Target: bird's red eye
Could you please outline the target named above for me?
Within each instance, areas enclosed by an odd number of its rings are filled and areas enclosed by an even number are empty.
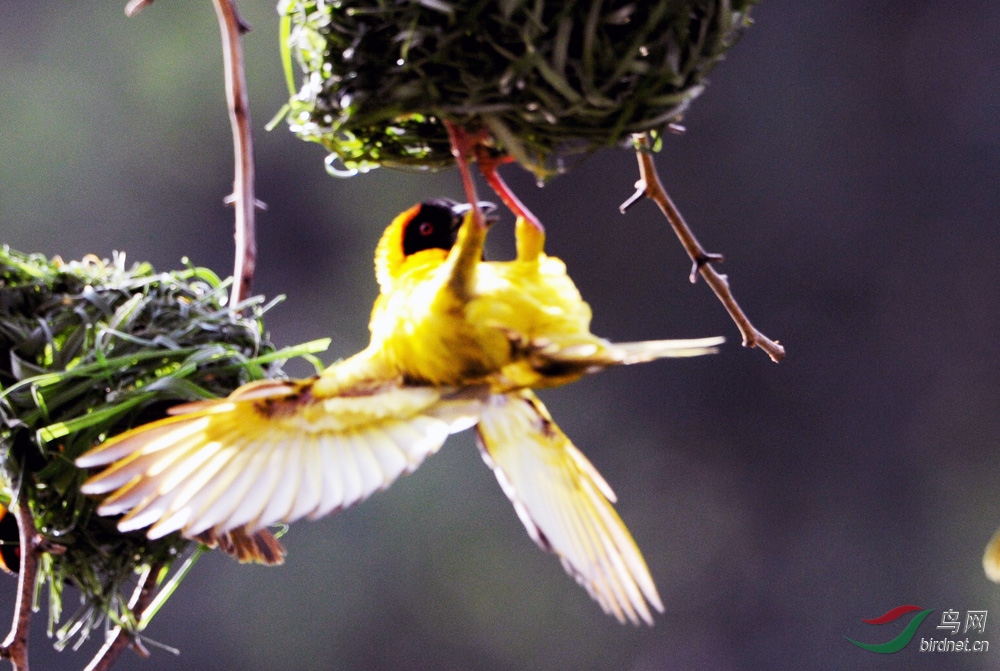
[[[418,230],[420,234],[424,236],[429,236],[434,230],[434,225],[428,222],[422,222],[419,226]]]

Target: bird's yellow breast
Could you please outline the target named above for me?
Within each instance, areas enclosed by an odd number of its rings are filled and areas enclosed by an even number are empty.
[[[543,256],[534,261],[486,262],[477,264],[471,294],[459,299],[448,290],[446,266],[440,256],[429,255],[424,261],[409,264],[394,281],[392,291],[382,295],[375,304],[370,325],[372,336],[370,350],[376,350],[387,364],[407,379],[441,385],[471,384],[501,374],[518,378],[515,386],[549,386],[538,376],[520,366],[510,341],[513,335],[527,340],[546,339],[557,341],[594,339],[589,332],[590,307],[583,301],[560,259]]]

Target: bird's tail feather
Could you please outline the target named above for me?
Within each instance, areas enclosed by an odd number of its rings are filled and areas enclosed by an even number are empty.
[[[203,532],[194,538],[210,548],[216,548],[228,554],[241,563],[255,563],[267,565],[279,565],[283,563],[286,552],[281,544],[269,530],[264,529],[249,534],[244,526],[226,532],[218,533],[207,531]]]
[[[533,370],[548,378],[573,378],[584,374],[596,372],[609,367],[649,362],[663,358],[684,358],[716,353],[725,339],[721,337],[690,339],[658,340],[616,343],[593,337],[578,340],[560,341],[543,338],[529,339],[510,329],[503,329],[510,343],[515,358],[525,362]]]
[[[556,350],[546,356],[554,361],[564,363],[576,361],[602,367],[650,362],[662,358],[685,358],[717,353],[719,347],[725,340],[722,336],[696,339],[677,339],[642,341],[619,343],[607,343],[600,347],[593,347],[589,345],[572,346]]]

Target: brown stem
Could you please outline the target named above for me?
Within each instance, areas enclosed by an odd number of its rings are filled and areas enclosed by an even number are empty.
[[[111,631],[101,648],[83,671],[108,671],[113,665],[119,656],[130,643],[139,644],[131,637],[126,635],[120,626]],[[149,605],[154,597],[157,580],[161,565],[155,564],[149,566],[140,578],[128,605],[137,623],[141,619],[142,613]]]
[[[257,205],[254,183],[254,155],[241,35],[249,30],[249,26],[240,17],[232,0],[213,0],[220,27],[223,49],[226,93],[234,144],[235,174],[232,199],[235,209],[235,247],[234,280],[230,301],[230,306],[236,306],[250,295],[256,266],[255,209]]]
[[[710,263],[721,260],[721,256],[707,253],[695,237],[667,193],[657,174],[647,134],[636,135],[637,146],[636,150],[640,173],[636,194],[622,205],[623,210],[643,195],[656,203],[664,214],[693,262],[691,281],[694,282],[698,273],[702,276],[718,297],[741,332],[744,347],[758,347],[767,353],[773,362],[779,362],[785,357],[785,349],[778,342],[770,339],[753,326],[732,295],[727,277],[715,271]]]
[[[15,606],[12,627],[7,637],[0,646],[0,657],[10,659],[14,671],[28,671],[28,644],[34,587],[37,573],[39,536],[37,532],[29,506],[21,502],[15,502],[11,510],[18,524],[20,539],[20,568],[18,578],[18,589]]]
[[[230,306],[236,306],[251,294],[256,263],[255,208],[264,206],[255,198],[254,173],[254,153],[241,36],[251,28],[239,15],[233,0],[213,0],[221,32],[227,100],[234,145],[235,174],[233,193],[224,200],[235,206],[235,255]],[[132,18],[154,0],[130,0],[125,7],[126,14]]]

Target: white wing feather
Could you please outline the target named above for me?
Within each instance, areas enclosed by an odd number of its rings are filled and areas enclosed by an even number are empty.
[[[596,470],[554,423],[542,403],[531,391],[491,396],[482,413],[477,430],[483,457],[493,470],[532,539],[541,547],[556,554],[565,568],[605,610],[621,620],[653,622],[649,604],[662,613],[663,607],[645,562],[633,539],[613,508],[614,494]]]
[[[88,480],[82,490],[89,494],[110,494],[98,509],[104,515],[127,513],[118,524],[122,532],[150,527],[147,534],[152,539],[177,531],[190,538],[207,531],[215,536],[240,527],[250,533],[276,523],[288,523],[303,517],[315,518],[345,508],[390,485],[399,475],[413,471],[425,458],[439,449],[449,434],[470,427],[477,419],[484,395],[482,391],[389,385],[359,394],[301,402],[286,386],[257,390],[243,398],[190,405],[190,411],[116,437],[77,460],[79,467],[108,467]]]

